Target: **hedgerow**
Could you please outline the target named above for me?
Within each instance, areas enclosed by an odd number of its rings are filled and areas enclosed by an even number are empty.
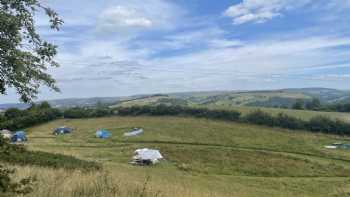
[[[159,116],[163,115],[174,116],[190,116],[202,118],[215,119],[230,121],[247,123],[272,127],[277,127],[295,130],[306,130],[312,132],[318,132],[342,135],[350,135],[350,124],[341,120],[336,120],[323,116],[316,116],[307,121],[281,113],[276,116],[274,116],[268,113],[258,110],[251,112],[243,116],[238,111],[232,110],[224,110],[200,108],[194,108],[179,106],[157,105],[159,106],[142,106],[122,107],[117,109],[117,114],[121,116],[135,116],[142,115]]]

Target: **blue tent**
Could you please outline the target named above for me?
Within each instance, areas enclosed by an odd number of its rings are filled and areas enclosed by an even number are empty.
[[[73,129],[66,127],[58,127],[60,128],[56,128],[53,133],[55,135],[59,135],[71,133]]]
[[[100,130],[96,131],[96,137],[98,138],[105,139],[110,137],[111,135],[111,133],[109,131],[105,130]]]
[[[27,139],[26,135],[24,131],[19,131],[15,132],[12,136],[11,141],[14,142],[20,142],[27,141]]]

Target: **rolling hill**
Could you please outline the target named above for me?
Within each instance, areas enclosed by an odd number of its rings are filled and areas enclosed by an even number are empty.
[[[222,106],[226,107],[233,106],[244,106],[267,107],[291,107],[297,99],[311,100],[313,98],[319,98],[321,102],[326,104],[350,102],[350,91],[332,89],[322,88],[305,88],[301,89],[287,89],[277,90],[255,91],[218,91],[196,92],[171,93],[167,94],[161,94],[139,95],[123,97],[114,97],[76,98],[66,99],[50,100],[49,103],[54,107],[60,108],[79,107],[91,107],[99,104],[106,105],[117,106],[124,105],[129,106],[135,104],[155,104],[159,103],[183,105],[218,106]],[[6,109],[11,107],[22,108],[28,107],[28,105],[19,103],[15,104],[0,104],[0,109]]]
[[[137,98],[130,100],[123,100],[112,106],[121,106],[142,105],[147,104],[151,105],[162,104],[171,104],[193,106],[212,106],[224,107],[241,106],[264,107],[269,107],[290,108],[298,99],[309,100],[313,98],[319,98],[322,103],[326,104],[346,102],[350,101],[350,94],[348,91],[344,91],[332,89],[318,88],[310,88],[306,89],[289,89],[265,91],[227,91],[199,92],[177,93],[172,93],[165,95],[157,95],[155,96],[151,95],[147,97]]]

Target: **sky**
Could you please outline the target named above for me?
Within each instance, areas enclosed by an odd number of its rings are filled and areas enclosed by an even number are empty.
[[[175,0],[73,0],[41,0],[42,4],[46,5],[56,10],[65,22],[60,31],[56,32],[49,29],[47,17],[43,14],[36,14],[36,26],[42,37],[60,47],[56,59],[62,66],[48,70],[56,80],[61,92],[57,93],[44,88],[40,89],[39,100],[79,97],[102,97],[174,92],[221,90],[251,90],[314,87],[322,87],[342,89],[349,89],[350,77],[350,0]],[[17,102],[19,98],[14,90],[9,90],[7,96],[0,95],[0,103]]]

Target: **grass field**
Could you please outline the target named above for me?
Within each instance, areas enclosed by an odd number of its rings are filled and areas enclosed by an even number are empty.
[[[350,142],[350,140],[336,136],[320,134],[313,134],[301,131],[291,131],[280,129],[201,119],[170,117],[112,117],[107,118],[76,120],[68,120],[62,119],[28,129],[29,136],[28,148],[32,150],[39,150],[72,155],[82,159],[97,161],[103,164],[103,171],[85,173],[77,171],[56,170],[33,167],[17,167],[19,177],[30,175],[36,175],[39,181],[38,187],[31,196],[184,196],[345,196],[350,195],[350,151],[344,150],[327,150],[322,147],[334,142]],[[158,148],[166,159],[159,164],[151,167],[141,167],[128,164],[135,148]],[[64,125],[75,128],[74,134],[56,137],[51,134],[53,128]],[[108,140],[95,139],[94,135],[95,131],[102,128],[110,130],[114,135]],[[142,127],[145,131],[142,135],[130,138],[123,137],[123,133],[134,127]]]

